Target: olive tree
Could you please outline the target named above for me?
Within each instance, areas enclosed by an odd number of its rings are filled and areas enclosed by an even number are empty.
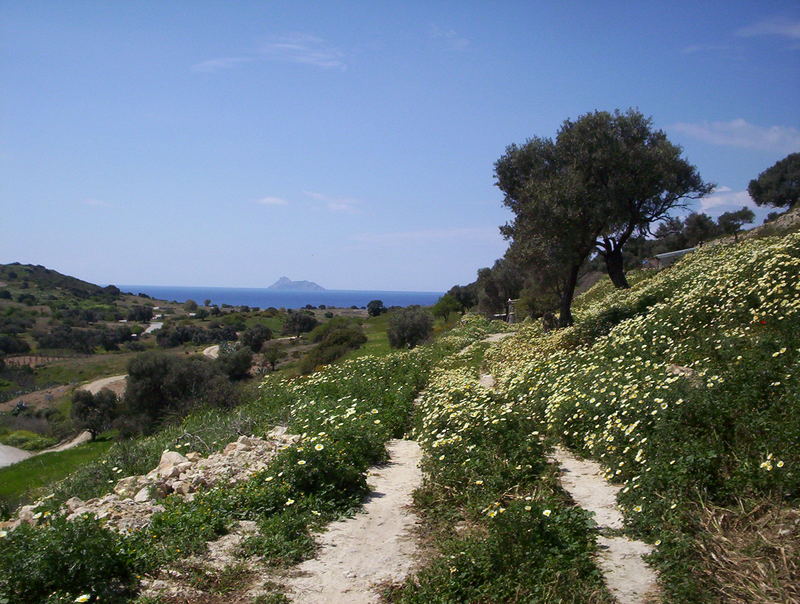
[[[549,263],[555,270],[544,271],[556,277],[561,295],[560,322],[563,327],[572,323],[571,304],[581,265],[594,250],[603,257],[611,280],[619,288],[629,287],[624,272],[623,247],[635,235],[648,231],[652,223],[667,218],[669,211],[710,192],[714,185],[703,182],[696,169],[681,156],[681,148],[671,143],[662,131],[653,129],[652,120],[633,110],[622,113],[618,110],[612,113],[597,111],[564,122],[554,139],[535,137],[520,146],[512,144],[495,164],[496,185],[504,192],[504,203],[514,214],[514,220],[501,228],[501,232],[516,244],[515,253],[522,265]]]
[[[426,340],[431,334],[433,330],[433,316],[419,306],[412,306],[407,308],[398,310],[390,315],[387,330],[390,347],[399,348],[403,347],[412,348]]]
[[[782,208],[793,208],[800,199],[800,153],[792,153],[763,172],[755,179],[751,180],[748,186],[748,193],[758,206],[767,205]]]

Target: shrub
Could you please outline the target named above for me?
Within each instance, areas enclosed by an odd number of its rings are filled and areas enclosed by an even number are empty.
[[[206,404],[217,407],[228,407],[234,405],[237,400],[236,393],[217,364],[198,356],[184,358],[153,351],[148,351],[133,358],[128,365],[128,377],[124,403],[128,414],[147,417],[151,421],[156,421],[162,418],[169,412],[185,413],[188,409]]]
[[[411,348],[423,342],[431,335],[433,328],[433,319],[429,313],[417,305],[394,312],[389,318],[388,335],[390,346],[394,348],[406,347]]]
[[[37,604],[43,602],[73,602],[77,596],[89,594],[103,602],[126,602],[134,594],[138,583],[137,574],[140,564],[134,552],[128,549],[122,536],[104,528],[93,517],[83,517],[74,521],[68,521],[62,517],[53,517],[47,524],[35,528],[24,524],[7,534],[0,549],[0,595],[10,602]]]
[[[71,412],[75,425],[79,429],[88,430],[94,439],[99,434],[111,427],[111,423],[118,412],[118,396],[109,389],[103,389],[96,394],[82,389],[76,391],[73,395]]]
[[[255,353],[259,353],[261,350],[264,343],[272,338],[272,331],[267,327],[258,323],[257,325],[247,329],[241,334],[240,339],[242,345],[251,349]]]
[[[253,351],[247,347],[243,347],[219,355],[217,361],[222,371],[232,380],[239,380],[249,377],[249,373],[253,362]]]
[[[284,333],[298,336],[302,333],[308,332],[312,330],[317,326],[318,322],[313,315],[305,312],[290,312],[283,326]]]
[[[367,305],[367,309],[368,315],[373,317],[378,316],[383,313],[388,312],[382,301],[377,299],[370,301]]]

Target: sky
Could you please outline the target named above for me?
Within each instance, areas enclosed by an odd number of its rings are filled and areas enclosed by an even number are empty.
[[[497,228],[511,218],[493,179],[493,165],[508,145],[535,136],[553,137],[563,121],[596,110],[637,108],[665,132],[716,191],[693,207],[713,216],[751,204],[746,183],[787,154],[800,150],[800,2],[658,2],[640,1],[408,2],[187,1],[0,1],[0,261],[40,264],[95,283],[264,287],[283,276],[314,281],[330,289],[441,291],[473,280],[478,268],[491,265],[508,247]],[[760,223],[767,210],[754,207]]]

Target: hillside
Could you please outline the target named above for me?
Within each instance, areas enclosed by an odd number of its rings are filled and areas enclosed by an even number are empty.
[[[120,292],[115,286],[102,287],[70,276],[64,275],[54,270],[38,265],[32,265],[16,263],[10,264],[0,265],[0,282],[4,282],[7,288],[36,289],[44,291],[51,290],[58,290],[79,298],[86,298],[94,296],[100,296],[112,299],[117,298]]]
[[[615,290],[605,278],[576,300],[574,327],[544,333],[538,323],[526,322],[507,338],[486,336],[507,327],[469,315],[445,337],[412,350],[346,361],[301,378],[268,377],[248,402],[232,410],[201,410],[149,437],[113,446],[104,458],[83,467],[34,507],[22,511],[27,522],[7,524],[0,554],[0,595],[15,601],[71,601],[83,595],[109,601],[131,601],[144,588],[148,601],[285,602],[287,582],[301,560],[314,557],[316,533],[362,503],[370,490],[367,477],[380,470],[390,439],[412,436],[422,448],[422,483],[414,495],[418,567],[409,577],[397,576],[379,592],[389,602],[614,602],[614,591],[597,556],[601,544],[616,538],[644,540],[653,551],[647,562],[659,573],[659,593],[649,595],[664,602],[786,602],[798,600],[800,417],[800,233],[706,246],[665,270],[633,272],[630,290]],[[601,524],[572,493],[559,466],[568,453],[598,462],[608,483],[618,484],[621,525]],[[222,456],[247,458],[250,450],[269,451],[233,485],[197,473]],[[135,503],[145,509],[142,528],[118,533],[115,505],[131,510]],[[241,548],[220,558],[222,543],[241,543]],[[80,513],[81,509],[107,515],[106,522]],[[89,551],[88,563],[78,567],[70,562]],[[383,542],[365,538],[378,556]],[[349,570],[338,566],[330,571],[346,577]]]

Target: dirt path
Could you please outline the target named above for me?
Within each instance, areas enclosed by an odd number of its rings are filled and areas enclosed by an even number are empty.
[[[162,328],[164,323],[161,321],[151,321],[147,328],[143,331],[143,335],[151,333]]]
[[[119,395],[123,394],[125,390],[127,375],[119,375],[95,380],[78,388],[80,390],[86,390],[96,395],[102,389],[107,388]]]
[[[514,330],[508,332],[494,333],[484,338],[483,342],[491,343],[495,343],[500,341],[515,334]]]
[[[600,534],[598,538],[598,563],[604,575],[608,588],[620,604],[641,604],[657,601],[657,574],[641,557],[652,552],[652,548],[648,544],[622,536],[611,536]],[[619,487],[606,481],[600,465],[590,460],[580,460],[561,447],[555,447],[550,461],[558,465],[561,473],[561,485],[579,506],[593,513],[600,531],[618,531],[624,528],[623,516],[616,504]],[[482,374],[479,381],[483,387],[494,389],[495,381],[492,375]]]
[[[654,601],[657,591],[657,574],[641,557],[652,552],[652,548],[646,543],[623,536],[607,536],[602,534],[597,538],[600,551],[598,562],[610,590],[620,604],[637,604]],[[623,528],[623,517],[616,504],[617,493],[621,488],[604,480],[601,466],[594,461],[577,459],[566,449],[555,447],[552,460],[560,466],[562,486],[579,506],[595,514],[595,520],[601,530],[618,530]]]
[[[373,585],[387,581],[396,582],[402,580],[412,569],[415,546],[408,533],[418,520],[408,507],[412,502],[412,493],[421,483],[422,476],[419,467],[421,451],[416,441],[394,440],[389,443],[390,462],[384,466],[373,468],[370,472],[370,481],[373,491],[363,510],[353,518],[331,524],[328,531],[320,536],[321,549],[317,557],[301,564],[295,569],[299,574],[284,581],[294,602],[310,604],[364,604],[378,602],[380,597],[373,589]]]
[[[32,456],[30,452],[6,445],[0,444],[0,468],[19,462]]]

